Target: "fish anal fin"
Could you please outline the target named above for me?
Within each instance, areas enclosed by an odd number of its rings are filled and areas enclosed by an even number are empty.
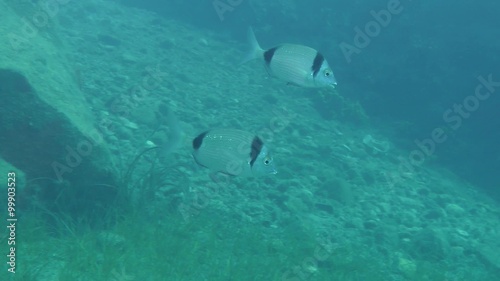
[[[210,178],[214,183],[222,185],[223,184],[228,184],[228,179],[234,176],[235,175],[233,175],[219,171],[212,171],[214,172],[210,172],[209,175]]]

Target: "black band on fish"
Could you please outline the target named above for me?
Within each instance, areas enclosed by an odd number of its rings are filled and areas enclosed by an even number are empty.
[[[264,59],[267,65],[269,66],[271,62],[275,52],[278,48],[279,47],[276,47],[272,48],[264,52]]]
[[[325,59],[324,59],[323,55],[318,52],[317,52],[316,56],[314,59],[313,64],[311,68],[313,73],[313,77],[316,77]]]
[[[194,150],[198,150],[202,144],[204,138],[209,131],[206,131],[202,133],[195,138],[194,138],[192,143],[193,147]]]
[[[250,166],[253,167],[253,165],[261,151],[263,147],[263,143],[261,139],[259,137],[255,136],[253,140],[252,139],[251,150],[250,156],[251,156]]]

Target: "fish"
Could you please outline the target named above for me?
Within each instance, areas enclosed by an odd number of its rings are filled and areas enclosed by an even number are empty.
[[[251,177],[269,175],[277,173],[272,155],[262,140],[256,135],[246,131],[234,129],[212,129],[201,133],[193,139],[192,144],[194,150],[192,154],[195,160],[199,165],[207,168],[214,172],[218,172],[232,176]]]
[[[334,88],[337,86],[337,81],[331,68],[323,55],[316,50],[308,46],[293,44],[281,44],[266,50],[262,49],[259,44],[252,29],[249,27],[247,35],[250,47],[250,50],[241,64],[259,58],[263,60],[267,71],[269,75],[275,77],[284,81],[288,84],[311,88],[331,87]]]

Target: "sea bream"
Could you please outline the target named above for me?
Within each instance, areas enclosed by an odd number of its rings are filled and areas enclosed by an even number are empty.
[[[193,156],[196,162],[200,165],[210,169],[214,172],[219,172],[230,175],[247,177],[250,176],[258,176],[278,173],[275,168],[273,158],[267,147],[259,137],[251,133],[245,131],[233,129],[214,129],[202,133],[193,139]]]
[[[253,59],[259,58],[264,61],[266,69],[270,75],[280,79],[290,84],[306,87],[335,87],[337,83],[332,70],[323,55],[313,48],[301,45],[291,44],[282,44],[266,50],[262,49],[259,44],[252,29],[248,29],[248,40],[251,48],[243,63]]]

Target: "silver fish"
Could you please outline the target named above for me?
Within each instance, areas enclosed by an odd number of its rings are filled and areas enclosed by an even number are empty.
[[[194,151],[193,156],[196,162],[200,165],[206,167],[215,172],[219,172],[230,175],[247,177],[250,176],[258,176],[278,173],[275,168],[273,158],[268,149],[259,137],[249,132],[233,129],[216,129],[205,131],[194,138],[192,143]]]
[[[252,48],[242,63],[258,58],[262,58],[265,63],[266,69],[270,75],[292,84],[305,87],[312,87],[316,88],[329,86],[335,88],[337,83],[332,70],[323,55],[316,50],[307,46],[292,44],[282,44],[267,50],[262,49],[259,44],[252,29],[248,29],[248,40]]]

